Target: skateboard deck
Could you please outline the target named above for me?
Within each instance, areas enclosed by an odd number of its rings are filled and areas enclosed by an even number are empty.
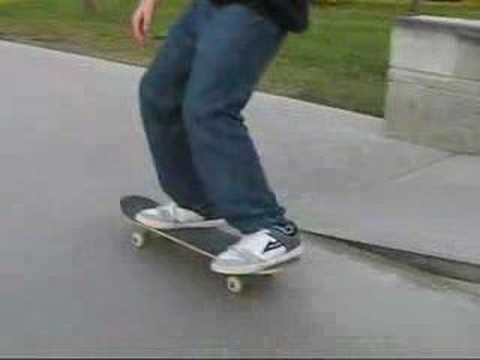
[[[142,248],[151,239],[149,235],[154,234],[162,238],[166,239],[206,257],[213,259],[239,240],[239,236],[230,233],[217,228],[197,228],[166,230],[161,230],[147,226],[137,221],[134,217],[142,210],[156,207],[160,204],[151,199],[142,196],[134,195],[129,195],[124,197],[120,201],[121,211],[127,220],[135,225],[136,229],[132,234],[132,245],[137,248]],[[235,293],[242,292],[244,276],[263,275],[272,275],[282,271],[282,264],[274,267],[257,272],[244,275],[239,275],[231,274],[227,275],[227,286],[230,291]]]

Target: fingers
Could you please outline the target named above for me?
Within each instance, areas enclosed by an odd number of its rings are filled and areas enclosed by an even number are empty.
[[[144,3],[145,5],[143,9],[143,26],[142,30],[143,32],[144,38],[149,34],[157,3],[158,2],[151,0],[153,1],[147,1]]]
[[[134,37],[138,44],[142,46],[144,45],[145,41],[144,24],[143,26],[144,21],[144,17],[143,13],[140,9],[135,12],[135,13],[132,19],[132,28]]]
[[[139,44],[144,46],[147,36],[151,28],[151,26],[157,4],[157,0],[142,0],[140,4],[135,13],[132,19],[132,23],[133,33],[134,37]]]
[[[152,21],[152,17],[151,14],[147,14],[147,16],[144,16],[143,20],[143,24],[142,29],[144,37],[149,33],[151,26]]]

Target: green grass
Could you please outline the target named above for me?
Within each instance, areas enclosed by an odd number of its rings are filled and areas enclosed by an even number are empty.
[[[285,44],[279,56],[272,65],[260,85],[261,89],[268,92],[375,115],[382,116],[388,63],[390,31],[393,19],[408,12],[408,0],[338,0],[335,6],[315,7],[312,14],[312,26],[307,34],[291,36]],[[154,30],[155,37],[145,49],[141,49],[132,42],[129,25],[130,17],[137,0],[101,0],[99,14],[92,15],[85,12],[79,0],[0,0],[0,37],[32,43],[53,48],[82,53],[114,60],[144,65],[148,64],[167,30],[189,0],[166,0],[158,14]],[[420,11],[425,14],[480,19],[480,0],[465,1],[455,3],[425,2]]]

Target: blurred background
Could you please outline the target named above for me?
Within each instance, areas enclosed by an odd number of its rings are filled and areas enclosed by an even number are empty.
[[[480,19],[480,0],[427,1],[422,0],[313,0],[312,28],[307,33],[300,36],[294,35],[289,38],[278,57],[260,84],[260,89],[267,92],[382,117],[384,112],[385,93],[389,54],[390,31],[395,18],[402,15],[421,14],[476,19]],[[0,0],[0,38],[25,42],[123,62],[144,65],[148,64],[156,49],[164,39],[168,28],[191,0],[165,0],[154,27],[153,38],[145,49],[138,48],[131,39],[129,21],[138,0]]]

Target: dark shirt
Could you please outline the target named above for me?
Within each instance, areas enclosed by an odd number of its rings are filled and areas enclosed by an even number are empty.
[[[286,31],[299,32],[303,32],[308,28],[309,22],[309,0],[209,0],[220,6],[235,3],[241,3],[253,8],[262,15],[268,16],[281,27]]]

